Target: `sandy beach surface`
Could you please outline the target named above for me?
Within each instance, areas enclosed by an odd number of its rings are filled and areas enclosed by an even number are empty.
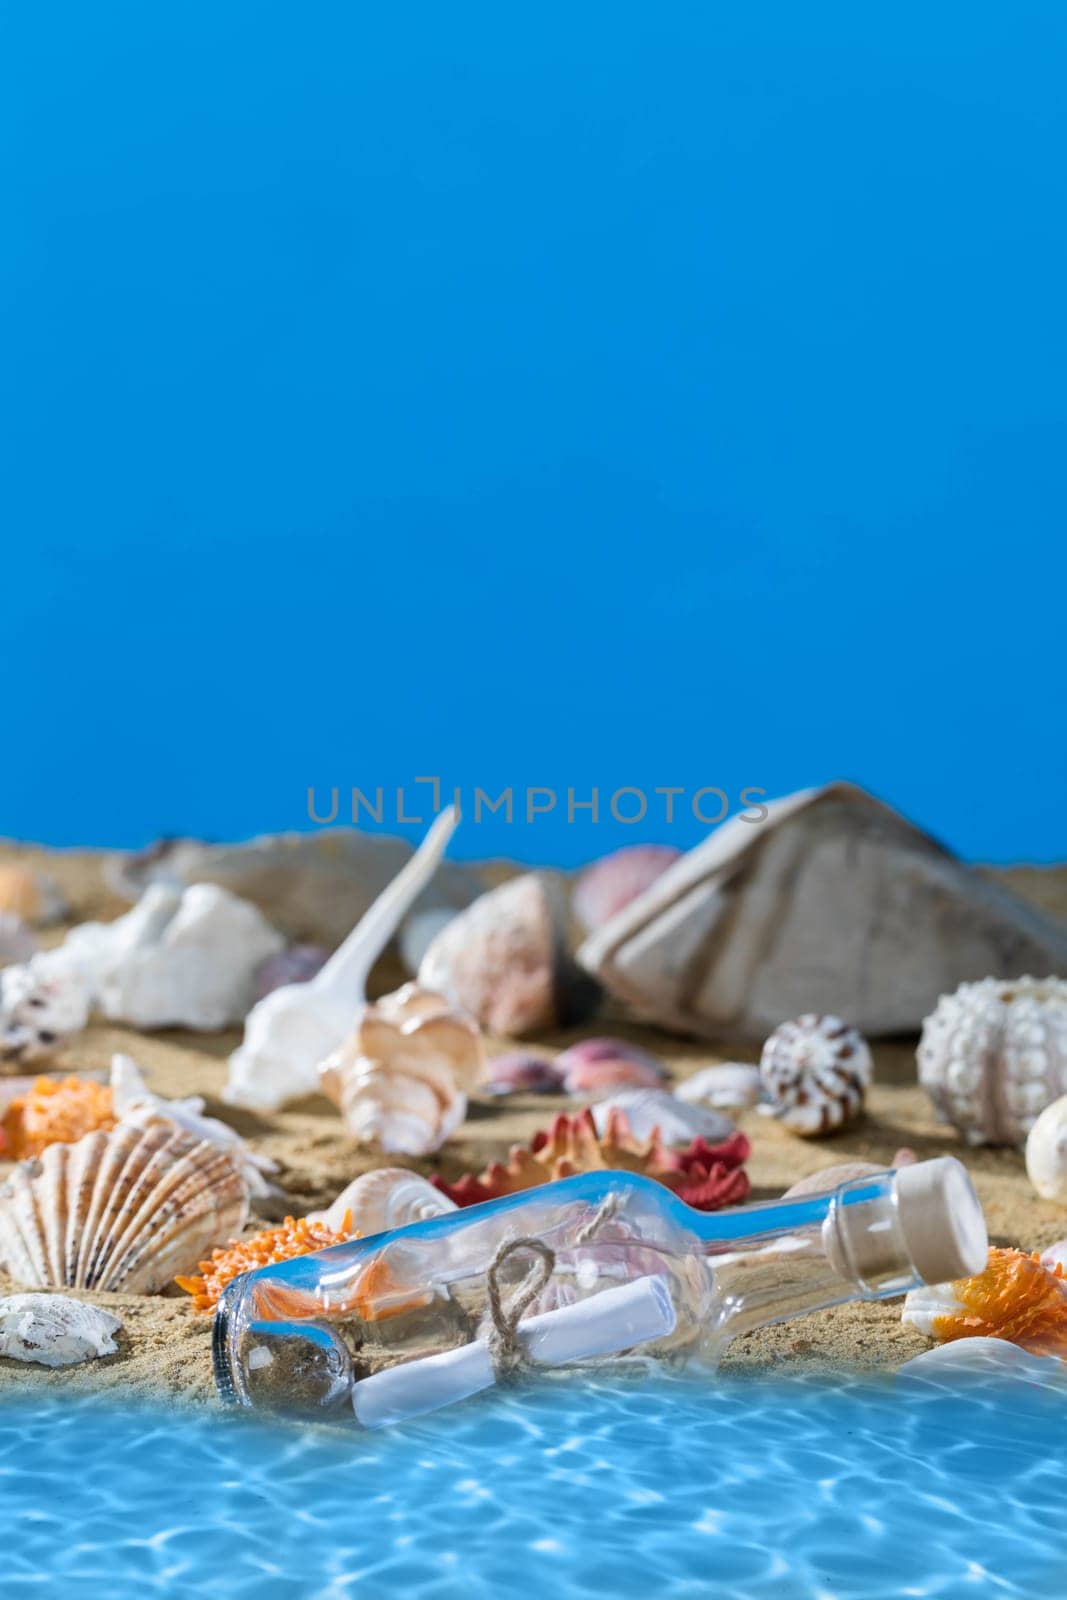
[[[754,1112],[739,1119],[754,1147],[748,1164],[753,1200],[774,1198],[799,1178],[832,1164],[856,1160],[888,1164],[900,1146],[910,1146],[920,1158],[954,1153],[965,1160],[982,1199],[993,1243],[1040,1248],[1067,1234],[1067,1212],[1034,1196],[1018,1152],[967,1148],[953,1130],[937,1123],[926,1095],[916,1084],[914,1039],[876,1045],[876,1080],[862,1120],[836,1137],[803,1141]],[[352,1147],[330,1102],[314,1096],[269,1117],[232,1109],[221,1102],[227,1057],[241,1039],[239,1030],[210,1036],[174,1031],[147,1036],[112,1024],[95,1023],[52,1064],[53,1070],[107,1069],[114,1051],[127,1052],[143,1068],[151,1088],[165,1096],[204,1095],[210,1112],[227,1120],[255,1147],[279,1163],[278,1180],[291,1196],[294,1215],[326,1204],[358,1173],[389,1162]],[[124,1326],[117,1355],[56,1372],[0,1358],[0,1389],[62,1388],[215,1401],[210,1358],[211,1317],[193,1313],[186,1296],[178,1289],[161,1296],[83,1295],[121,1316]],[[900,1301],[846,1306],[751,1334],[735,1343],[726,1357],[729,1368],[756,1370],[787,1361],[809,1367],[872,1369],[893,1367],[925,1347],[925,1341],[900,1325]],[[574,1111],[576,1103],[563,1096],[532,1095],[475,1101],[461,1133],[433,1158],[401,1164],[454,1177],[506,1155],[511,1143],[527,1140],[562,1110]],[[596,1031],[628,1038],[660,1054],[676,1083],[718,1059],[755,1060],[753,1048],[686,1042],[630,1022],[609,1006],[590,1024],[533,1041],[554,1050]],[[46,852],[4,845],[0,860],[22,859],[45,865],[72,904],[72,921],[108,920],[128,908],[106,889],[100,854]],[[1067,867],[998,870],[996,876],[1053,915],[1067,915]],[[388,957],[376,972],[372,989],[379,994],[405,980],[399,966]],[[0,1273],[0,1295],[19,1288]],[[492,1040],[492,1052],[510,1047],[507,1040]],[[56,942],[63,930],[55,928],[44,942]]]

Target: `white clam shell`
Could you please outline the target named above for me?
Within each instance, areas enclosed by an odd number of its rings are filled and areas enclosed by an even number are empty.
[[[759,1067],[751,1064],[727,1062],[702,1069],[674,1089],[677,1097],[691,1104],[704,1105],[719,1111],[740,1111],[756,1106],[761,1096],[761,1081]]]
[[[760,1076],[769,1098],[768,1113],[802,1136],[810,1137],[837,1130],[858,1115],[874,1071],[870,1049],[859,1031],[836,1016],[808,1014],[780,1025],[768,1038],[761,1053]]]
[[[347,1213],[351,1214],[351,1231],[366,1237],[457,1210],[456,1204],[419,1174],[400,1168],[383,1168],[360,1175],[348,1185],[326,1211],[311,1214],[310,1220],[323,1221],[336,1232],[340,1229]]]
[[[634,1137],[645,1141],[658,1127],[660,1140],[666,1145],[686,1145],[699,1136],[710,1143],[720,1142],[733,1132],[733,1124],[725,1117],[709,1109],[688,1103],[666,1090],[635,1089],[620,1092],[592,1106],[592,1113],[599,1136],[606,1133],[611,1111],[617,1110],[625,1113]]]
[[[970,1143],[1022,1146],[1041,1111],[1067,1090],[1067,981],[1024,977],[1012,980],[991,979],[962,984],[954,993],[943,996],[924,1023],[918,1051],[919,1076],[941,1116],[959,1129]]]
[[[113,1335],[124,1326],[120,1319],[99,1308],[65,1296],[51,1294],[27,1293],[0,1298],[0,1356],[54,1368],[68,1366],[113,1353],[117,1350]]]
[[[122,1123],[109,1133],[95,1132],[72,1144],[53,1144],[39,1158],[18,1164],[0,1187],[0,1263],[16,1281],[31,1288],[70,1287],[149,1294],[165,1288],[177,1274],[191,1272],[210,1249],[239,1233],[247,1218],[249,1190],[228,1153],[165,1122],[144,1127]]]
[[[1025,1158],[1027,1174],[1037,1194],[1042,1198],[1067,1206],[1067,1095],[1063,1095],[1046,1107],[1037,1118],[1028,1134],[1025,1149]]]

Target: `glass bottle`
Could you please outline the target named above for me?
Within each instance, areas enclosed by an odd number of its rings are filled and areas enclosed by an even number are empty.
[[[643,1360],[716,1365],[730,1340],[753,1329],[847,1301],[897,1296],[914,1287],[970,1276],[985,1266],[988,1239],[981,1207],[963,1165],[948,1157],[851,1180],[835,1190],[706,1214],[693,1210],[662,1185],[630,1173],[609,1171],[581,1175],[258,1270],[233,1281],[220,1301],[214,1332],[214,1371],[221,1396],[236,1403],[319,1414],[336,1411],[369,1428],[421,1414],[538,1368]]]

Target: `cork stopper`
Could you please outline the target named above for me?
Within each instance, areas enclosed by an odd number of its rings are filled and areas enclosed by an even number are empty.
[[[925,1284],[938,1284],[972,1276],[984,1270],[988,1256],[988,1236],[981,1205],[965,1167],[954,1157],[942,1157],[902,1168],[896,1173],[895,1188],[900,1227],[915,1269]]]

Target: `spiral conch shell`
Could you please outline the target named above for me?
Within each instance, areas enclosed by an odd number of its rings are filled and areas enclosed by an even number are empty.
[[[129,1125],[91,1133],[74,1144],[52,1144],[40,1157],[18,1165],[0,1188],[0,1263],[13,1278],[30,1288],[69,1287],[148,1294],[159,1291],[178,1273],[191,1270],[210,1249],[241,1229],[247,1217],[248,1189],[230,1156],[215,1145],[163,1122],[144,1128]]]
[[[1067,981],[1025,977],[1013,980],[988,979],[961,985],[953,994],[942,996],[934,1012],[925,1021],[918,1050],[919,1077],[942,1117],[956,1126],[970,1144],[1013,1145],[1021,1148],[1040,1113],[1067,1090]]]
[[[800,1136],[810,1137],[835,1131],[859,1115],[874,1070],[869,1047],[859,1031],[835,1016],[806,1014],[779,1026],[768,1038],[761,1053],[760,1076],[771,1099],[766,1111]]]
[[[339,1231],[346,1222],[351,1235],[365,1237],[401,1227],[458,1209],[455,1202],[419,1174],[400,1168],[381,1168],[361,1175],[346,1187],[327,1210],[309,1214],[307,1221],[320,1223]]]
[[[411,982],[364,1010],[352,1037],[320,1066],[321,1089],[338,1105],[349,1133],[361,1144],[374,1144],[388,1153],[416,1156],[434,1152],[460,1125],[466,1116],[467,1092],[483,1080],[486,1060],[477,1023],[438,995]]]

